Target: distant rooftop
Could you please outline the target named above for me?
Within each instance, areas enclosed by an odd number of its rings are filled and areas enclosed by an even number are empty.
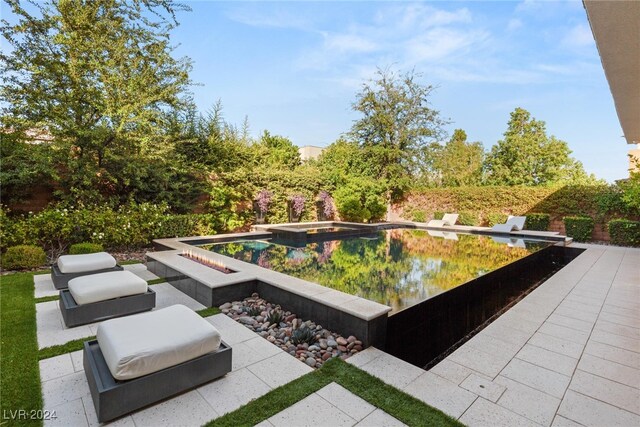
[[[302,161],[306,161],[311,159],[315,160],[321,155],[325,148],[314,146],[308,145],[299,148],[300,157]]]

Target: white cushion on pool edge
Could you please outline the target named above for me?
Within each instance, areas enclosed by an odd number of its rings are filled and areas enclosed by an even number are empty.
[[[112,268],[116,266],[116,261],[114,257],[105,252],[98,252],[98,253],[74,255],[64,255],[59,257],[57,263],[59,269],[61,273],[77,273]]]
[[[124,380],[140,377],[187,361],[217,350],[220,346],[221,336],[216,328],[193,311],[182,305],[174,305],[169,307],[141,314],[104,321],[97,327],[97,340],[110,372],[115,379]]]
[[[122,297],[146,293],[148,288],[147,282],[133,273],[125,270],[94,274],[78,277],[68,281],[68,287],[71,294],[78,305],[88,304],[101,301]]]

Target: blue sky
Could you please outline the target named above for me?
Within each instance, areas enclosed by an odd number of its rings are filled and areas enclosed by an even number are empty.
[[[210,2],[187,2],[193,12],[179,14],[180,25],[171,35],[179,45],[175,54],[189,56],[195,62],[191,78],[202,85],[192,88],[199,109],[207,110],[219,99],[223,102],[225,119],[238,125],[248,116],[252,134],[257,136],[263,130],[289,137],[295,144],[326,146],[348,130],[356,116],[350,107],[362,83],[373,76],[377,67],[391,67],[404,71],[413,69],[422,74],[422,82],[438,87],[432,99],[432,106],[453,122],[446,129],[464,128],[470,140],[481,141],[487,149],[503,136],[511,110],[520,106],[547,123],[548,132],[568,142],[574,156],[583,162],[587,171],[610,181],[627,176],[627,145],[624,141],[611,96],[582,3],[535,1],[510,2]]]

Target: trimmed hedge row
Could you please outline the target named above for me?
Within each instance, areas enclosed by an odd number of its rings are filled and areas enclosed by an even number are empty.
[[[633,221],[625,219],[616,219],[608,222],[608,230],[611,238],[611,242],[618,245],[629,246],[640,246],[640,221]]]
[[[47,258],[43,249],[39,247],[30,245],[18,245],[9,248],[2,256],[2,268],[9,270],[17,270],[37,268],[46,264],[47,262]]]
[[[576,241],[581,242],[585,242],[590,240],[594,229],[594,222],[593,218],[589,217],[581,216],[574,216],[570,217],[564,217],[564,223],[567,237],[572,237]]]

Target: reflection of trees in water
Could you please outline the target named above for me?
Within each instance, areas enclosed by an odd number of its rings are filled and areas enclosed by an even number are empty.
[[[512,248],[494,241],[489,237],[460,235],[457,242],[427,236],[424,232],[415,230],[391,230],[380,233],[379,238],[354,238],[310,244],[303,248],[290,248],[280,245],[270,245],[266,247],[246,247],[239,252],[237,246],[222,246],[214,250],[220,253],[351,294],[389,305],[397,310],[459,285],[525,256],[536,249]]]

